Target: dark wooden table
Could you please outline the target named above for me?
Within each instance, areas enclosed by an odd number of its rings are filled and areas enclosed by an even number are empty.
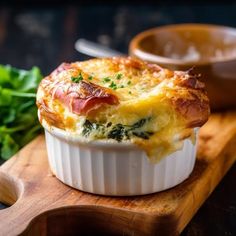
[[[58,5],[56,6],[52,5],[36,5],[32,6],[20,5],[16,7],[12,6],[0,6],[0,64],[10,64],[16,67],[27,69],[35,65],[39,66],[42,70],[43,74],[47,74],[62,62],[67,61],[83,60],[88,58],[75,51],[74,46],[76,39],[83,38],[98,42],[126,53],[130,39],[139,32],[148,28],[166,24],[192,22],[221,24],[236,27],[236,5],[229,5],[225,4],[217,5],[188,6],[183,4],[179,6],[171,5],[166,6],[156,5],[106,5],[85,5],[81,6],[71,5]],[[186,228],[182,234],[184,236],[201,236],[205,235],[224,236],[232,236],[236,234],[236,165],[234,165],[220,184],[201,208]]]

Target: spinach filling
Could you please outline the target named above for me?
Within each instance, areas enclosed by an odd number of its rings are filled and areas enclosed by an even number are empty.
[[[101,129],[103,130],[104,129],[104,125],[96,124],[98,123],[93,123],[86,119],[86,120],[83,125],[82,135],[86,137],[88,137],[93,130],[97,130],[97,131]]]
[[[97,131],[100,135],[97,135],[104,138],[113,139],[119,142],[120,142],[125,139],[129,139],[133,136],[135,136],[144,139],[149,139],[150,136],[153,135],[153,132],[140,130],[146,123],[150,121],[150,117],[147,118],[140,119],[137,123],[136,121],[133,125],[126,125],[120,124],[120,123],[113,126],[112,127],[112,123],[108,123],[106,126],[102,124],[94,123],[87,120],[84,122],[83,127],[82,135],[86,137],[88,137],[93,131]],[[107,130],[107,132],[104,131]]]

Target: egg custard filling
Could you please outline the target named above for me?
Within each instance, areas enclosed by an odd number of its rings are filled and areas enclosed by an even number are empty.
[[[171,71],[152,64],[128,57],[118,57],[114,58],[92,59],[87,61],[71,63],[63,63],[53,72],[42,80],[39,86],[37,94],[37,105],[39,110],[40,122],[48,127],[56,127],[65,131],[70,135],[78,137],[87,142],[98,140],[112,140],[115,142],[129,142],[137,145],[145,151],[151,162],[157,162],[166,156],[182,148],[183,142],[186,138],[190,138],[193,143],[195,139],[194,128],[202,126],[207,120],[209,115],[209,102],[205,90],[204,84],[197,79],[197,76],[193,75],[189,72],[175,71]]]

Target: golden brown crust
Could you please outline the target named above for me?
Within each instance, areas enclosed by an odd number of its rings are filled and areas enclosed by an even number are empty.
[[[185,99],[183,98],[173,97],[172,102],[173,106],[175,107],[176,111],[178,111],[185,120],[186,122],[186,127],[191,128],[197,127],[201,127],[208,119],[209,115],[209,106],[208,102],[200,99],[194,94],[192,94],[192,98],[189,97]]]
[[[49,123],[63,123],[62,119],[58,113],[49,108],[50,99],[55,100],[63,106],[68,108],[69,111],[77,115],[83,115],[87,116],[90,112],[94,113],[105,105],[111,105],[116,106],[120,103],[118,91],[114,91],[108,87],[96,83],[96,77],[92,82],[88,79],[90,75],[83,69],[83,63],[92,64],[98,62],[113,74],[122,70],[123,72],[129,70],[129,74],[136,76],[142,75],[143,78],[148,72],[151,80],[147,80],[152,87],[162,85],[163,99],[168,101],[176,113],[182,117],[185,123],[185,127],[192,128],[201,126],[207,121],[209,114],[209,102],[205,90],[204,84],[197,79],[197,76],[192,75],[190,71],[186,72],[172,71],[162,68],[157,65],[148,63],[132,58],[117,57],[108,59],[94,59],[87,62],[75,63],[63,63],[54,71],[50,75],[43,79],[38,89],[43,91],[43,97],[37,96],[37,104],[42,115]],[[81,72],[84,79],[78,83],[73,82],[71,79],[72,76],[78,76]]]
[[[104,104],[115,105],[119,103],[118,99],[113,93],[110,89],[102,87],[87,80],[84,80],[79,83],[75,83],[69,79],[64,79],[64,77],[58,79],[58,75],[62,72],[66,72],[71,70],[73,76],[77,76],[80,70],[72,64],[62,63],[59,67],[41,81],[39,88],[44,91],[44,97],[37,99],[37,105],[41,114],[41,118],[46,119],[49,124],[53,124],[60,128],[62,128],[64,122],[61,116],[56,112],[49,108],[48,101],[51,99],[60,102],[62,106],[68,107],[69,111],[78,115],[87,115],[91,111],[97,109]]]
[[[68,87],[66,91],[65,92],[64,85],[60,86],[58,86],[55,90],[54,88],[53,95],[51,91],[51,94],[53,99],[57,99],[58,100],[63,104],[68,107],[70,111],[76,114],[81,115],[86,115],[90,112],[89,111],[93,110],[97,108],[103,104],[108,104],[113,105],[118,104],[118,100],[116,96],[114,95],[107,89],[87,81],[81,81],[78,86],[78,84],[77,83],[73,83]]]
[[[171,99],[171,101],[177,112],[179,112],[186,122],[186,127],[192,128],[195,127],[201,127],[208,119],[210,113],[209,104],[209,100],[206,94],[205,87],[204,83],[203,83],[198,80],[198,76],[193,75],[189,72],[176,72],[176,74],[180,76],[175,79],[175,86],[176,86],[182,89],[186,89],[184,96],[179,96],[182,94],[178,92],[177,88],[175,93]]]
[[[41,102],[37,102],[37,104],[39,111],[40,116],[39,119],[42,124],[42,120],[45,119],[49,125],[57,127],[63,129],[65,128],[64,121],[62,117],[61,117],[59,113],[53,112],[55,111],[50,110],[49,106],[45,103],[46,101],[44,100],[39,101]]]

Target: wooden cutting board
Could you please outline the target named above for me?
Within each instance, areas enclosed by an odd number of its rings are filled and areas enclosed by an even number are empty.
[[[43,134],[39,136],[8,161],[0,167],[0,200],[13,206],[0,211],[0,235],[7,236],[20,234],[25,235],[127,235],[178,235],[183,229],[232,165],[236,159],[236,112],[228,112],[228,113],[212,115],[207,123],[200,131],[200,136],[197,161],[194,170],[189,179],[176,187],[160,193],[134,197],[106,197],[85,193],[71,188],[63,184],[53,176],[49,169]]]

